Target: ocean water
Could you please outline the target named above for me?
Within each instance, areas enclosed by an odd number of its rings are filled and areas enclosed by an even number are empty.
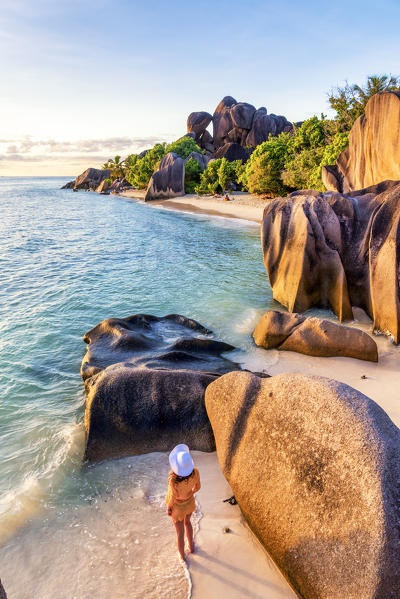
[[[258,226],[243,221],[166,211],[121,197],[59,189],[66,178],[0,178],[0,574],[11,599],[74,597],[185,597],[189,586],[183,571],[174,567],[175,551],[165,530],[163,503],[168,466],[166,454],[155,454],[109,461],[93,466],[83,465],[84,432],[83,428],[84,392],[78,368],[85,350],[82,335],[106,317],[123,317],[140,312],[163,315],[173,312],[192,317],[213,330],[218,337],[240,348],[235,357],[244,359],[255,351],[249,334],[261,313],[274,305],[262,261]],[[154,555],[154,541],[170,566],[158,568],[158,557]]]

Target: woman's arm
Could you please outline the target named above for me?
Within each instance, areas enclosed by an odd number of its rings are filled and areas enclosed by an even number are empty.
[[[196,476],[194,485],[192,489],[192,492],[195,493],[200,490],[201,486],[200,480],[200,476],[198,471],[196,468],[195,474]]]

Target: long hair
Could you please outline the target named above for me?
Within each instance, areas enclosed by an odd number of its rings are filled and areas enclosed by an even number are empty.
[[[191,473],[189,475],[185,476],[180,476],[175,473],[172,470],[171,472],[173,476],[174,480],[174,482],[179,483],[184,481],[188,479],[193,475],[194,471],[194,468]]]

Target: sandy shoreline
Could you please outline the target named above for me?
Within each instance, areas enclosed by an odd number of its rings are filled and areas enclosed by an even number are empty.
[[[201,511],[204,515],[200,523],[200,530],[196,538],[198,553],[188,560],[193,586],[192,595],[193,599],[228,597],[238,599],[243,597],[276,599],[295,598],[296,595],[260,544],[244,523],[239,507],[222,503],[221,499],[231,496],[231,491],[220,470],[215,454],[197,454],[196,459],[202,474],[203,487],[198,496]],[[324,358],[312,357],[292,352],[256,348],[245,366],[253,370],[264,370],[272,376],[286,371],[329,377],[348,384],[374,400],[385,410],[396,425],[400,427],[400,400],[398,390],[400,386],[400,347],[394,346],[390,339],[384,336],[374,336],[379,349],[379,363],[374,363],[348,358]],[[371,324],[366,316],[363,322],[356,322],[351,325],[371,333]],[[222,534],[223,526],[231,528],[234,534]]]
[[[240,599],[245,596],[256,599],[264,597],[271,599],[296,598],[295,594],[257,540],[245,524],[239,508],[221,502],[231,495],[231,489],[221,473],[216,455],[198,453],[196,459],[202,474],[203,487],[198,496],[198,500],[203,517],[200,523],[200,529],[196,537],[197,553],[187,559],[193,587],[191,596],[196,599],[227,597]],[[400,404],[398,392],[400,385],[400,347],[394,346],[390,339],[384,336],[374,336],[379,349],[379,363],[374,363],[348,358],[316,358],[292,352],[256,348],[244,366],[254,371],[263,370],[271,375],[287,372],[298,372],[332,378],[348,384],[374,400],[385,410],[396,425],[400,427]],[[264,207],[269,202],[247,194],[232,194],[233,200],[229,202],[219,198],[191,195],[147,203],[150,206],[173,210],[235,218],[261,223]],[[355,309],[355,316],[358,320],[350,324],[371,334],[372,325],[370,319],[362,311]],[[132,191],[121,194],[127,197],[143,200],[145,192]],[[225,534],[221,531],[226,525],[232,530],[232,534]]]
[[[225,201],[223,197],[219,198],[214,196],[198,196],[195,194],[188,194],[170,199],[147,202],[150,207],[155,207],[198,214],[206,214],[239,219],[261,223],[263,214],[264,208],[268,201],[251,194],[242,192],[229,193],[230,201]],[[143,200],[145,195],[145,190],[128,190],[120,194],[121,196],[133,199]]]
[[[193,452],[202,480],[202,488],[196,497],[203,516],[199,525],[199,531],[195,537],[196,553],[187,559],[192,585],[192,599],[219,598],[241,599],[245,597],[252,599],[295,599],[296,595],[256,538],[248,528],[238,506],[223,502],[223,500],[231,496],[232,492],[220,469],[216,453]],[[230,529],[230,533],[222,532],[225,527]]]

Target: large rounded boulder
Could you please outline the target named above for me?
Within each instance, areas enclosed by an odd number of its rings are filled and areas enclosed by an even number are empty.
[[[216,108],[212,118],[213,124],[213,138],[215,147],[217,148],[226,142],[226,136],[233,126],[233,122],[230,109],[233,106],[237,104],[236,100],[230,96],[226,96],[221,101]]]
[[[349,137],[349,145],[340,155],[336,163],[336,171],[324,170],[324,181],[332,188],[345,192],[361,189],[378,183],[385,180],[400,180],[400,91],[396,92],[380,92],[371,97],[366,106],[365,113],[357,119],[352,128]]]
[[[188,116],[187,123],[187,132],[189,133],[193,132],[195,134],[195,138],[199,139],[206,130],[206,129],[212,120],[212,115],[204,111],[199,111],[197,112],[193,112]]]
[[[262,230],[262,241],[264,261],[275,299],[285,306],[289,311],[302,312],[313,306],[331,308],[340,320],[353,319],[352,306],[357,306],[365,310],[372,319],[374,330],[391,334],[397,344],[400,340],[400,182],[387,181],[346,195],[335,192],[322,193],[310,190],[296,192],[285,198],[276,198],[267,205],[264,211]]]
[[[328,379],[297,374],[283,374],[265,379],[243,372],[232,372],[211,383],[206,390],[206,408],[214,432],[219,462],[247,521],[300,597],[307,599],[398,599],[400,595],[400,432],[384,411],[372,400],[347,385]]]
[[[289,311],[302,312],[314,305],[332,308],[340,319],[352,319],[352,311],[345,274],[341,258],[342,252],[341,222],[328,202],[317,192],[312,194],[295,195],[274,200],[265,208],[262,227],[262,243],[264,255],[264,262],[273,292],[274,298],[286,307]]]
[[[105,169],[87,168],[81,175],[77,176],[73,184],[74,191],[83,190],[96,190],[102,182],[106,179],[110,177],[111,171],[110,169]],[[72,182],[63,187],[65,188],[70,188]]]
[[[259,321],[253,333],[253,337],[256,344],[267,349],[276,348],[280,350],[293,351],[312,356],[329,357],[338,356],[378,362],[378,352],[376,342],[365,332],[356,328],[346,326],[327,320],[314,317],[304,317],[299,314],[276,311],[267,311]]]
[[[158,170],[154,172],[149,182],[145,197],[145,201],[160,199],[166,199],[183,195],[185,194],[184,186],[185,170],[185,163],[183,159],[173,152],[169,152],[164,156],[160,162]]]
[[[98,324],[84,335],[87,351],[82,361],[81,374],[85,384],[86,396],[85,421],[86,435],[86,459],[94,461],[114,456],[131,455],[156,451],[165,451],[175,444],[184,442],[194,449],[212,452],[215,448],[213,435],[204,404],[205,387],[222,374],[238,368],[236,364],[220,355],[235,348],[230,345],[214,339],[210,331],[194,320],[176,314],[160,317],[144,314],[137,314],[124,319],[108,319]]]

